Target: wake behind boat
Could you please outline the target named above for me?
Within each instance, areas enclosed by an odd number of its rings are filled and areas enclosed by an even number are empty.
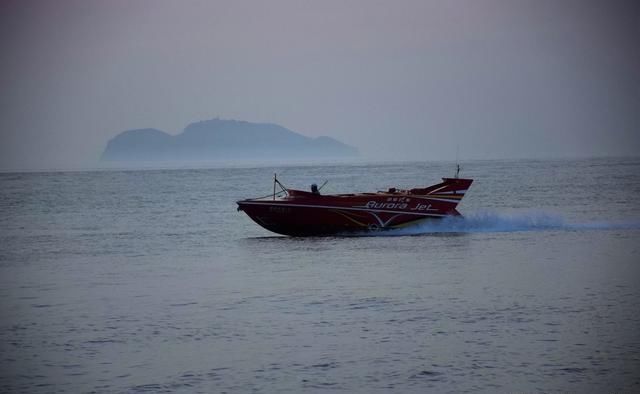
[[[274,175],[274,194],[264,197],[237,201],[239,211],[243,211],[253,220],[267,230],[284,235],[297,236],[329,235],[352,232],[375,231],[398,228],[416,224],[422,221],[460,215],[456,208],[473,181],[472,179],[454,178],[442,178],[443,182],[432,186],[403,190],[395,188],[369,193],[322,195],[316,185],[312,185],[311,192],[285,188]],[[276,193],[276,186],[281,187],[280,191]]]

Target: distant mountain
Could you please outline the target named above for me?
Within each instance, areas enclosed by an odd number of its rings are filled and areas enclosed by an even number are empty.
[[[357,156],[357,149],[329,137],[310,138],[275,124],[263,124],[232,120],[213,119],[189,124],[182,133],[174,136],[157,129],[140,129],[124,131],[109,141],[101,157],[104,161],[187,161],[239,159],[257,159],[284,158],[298,159],[311,158],[340,158]]]

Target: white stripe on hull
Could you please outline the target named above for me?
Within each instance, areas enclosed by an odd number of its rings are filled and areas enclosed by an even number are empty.
[[[467,190],[456,190],[458,191],[440,192],[436,192],[438,193],[432,192],[432,194],[447,195],[464,195],[466,191]]]
[[[273,203],[271,202],[256,202],[240,201],[239,204],[244,204],[266,206],[298,207],[309,208],[334,209],[341,210],[362,211],[371,213],[375,212],[380,213],[384,213],[403,214],[427,217],[441,217],[450,216],[445,214],[423,213],[413,212],[401,210],[391,211],[393,210],[370,209],[349,207],[316,205],[298,204]]]

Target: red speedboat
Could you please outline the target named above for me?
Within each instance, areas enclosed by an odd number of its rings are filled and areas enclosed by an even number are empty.
[[[253,220],[266,229],[276,233],[293,236],[329,235],[334,234],[391,229],[412,225],[425,220],[438,219],[449,216],[461,216],[456,207],[473,181],[472,179],[452,178],[442,178],[443,182],[429,187],[402,190],[394,188],[373,193],[321,195],[316,185],[312,185],[311,192],[285,188],[274,175],[274,193],[266,197],[237,201],[239,211],[243,211]],[[276,185],[280,186],[281,191],[276,194]]]

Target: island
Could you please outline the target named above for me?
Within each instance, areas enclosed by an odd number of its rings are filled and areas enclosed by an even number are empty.
[[[266,123],[253,123],[245,121],[213,119],[189,124],[181,134],[173,135],[157,129],[148,128],[124,131],[108,141],[107,145],[101,157],[102,161],[197,161],[220,160],[257,160],[281,158],[298,160],[302,159],[347,158],[357,156],[357,149],[327,136],[311,138],[278,125]]]

